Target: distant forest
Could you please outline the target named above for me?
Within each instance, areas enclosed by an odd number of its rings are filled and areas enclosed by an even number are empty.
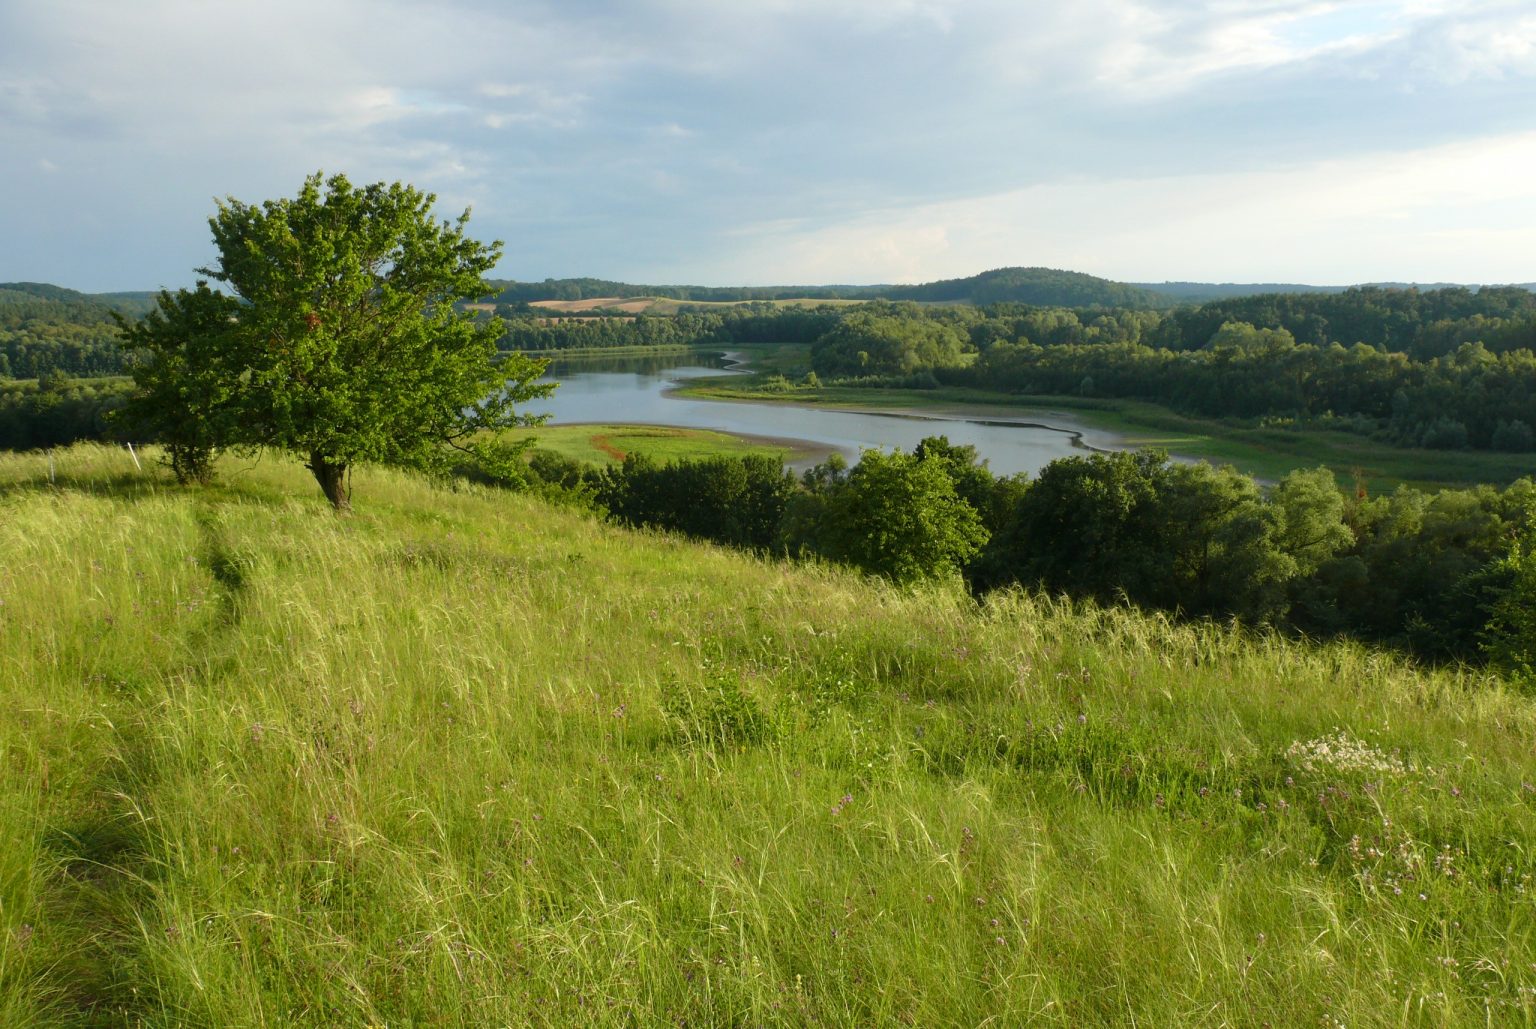
[[[530,307],[520,296],[547,297],[556,286],[573,298],[658,294],[659,289],[593,279],[509,285],[497,295],[496,312],[505,318],[504,350],[549,351],[608,347],[796,343],[810,348],[808,368],[818,382],[875,388],[961,386],[1017,395],[1063,395],[1148,401],[1193,415],[1327,426],[1405,446],[1536,451],[1536,294],[1522,287],[1442,288],[1353,287],[1340,292],[1274,293],[1155,308],[1145,290],[1076,273],[1036,269],[1003,269],[966,279],[909,287],[880,287],[905,296],[850,305],[779,306],[770,301],[816,292],[807,288],[767,287],[751,302],[712,307],[712,298],[743,292],[672,287],[682,305],[675,314],[614,317]],[[149,308],[149,294],[88,295],[39,283],[0,284],[0,380],[20,380],[0,389],[0,448],[48,446],[107,433],[104,413],[122,402],[126,384],[107,380],[127,372],[113,312],[132,318]],[[828,296],[877,287],[819,287]]]
[[[612,297],[623,298],[652,297],[709,303],[796,299],[903,300],[931,303],[993,304],[1006,302],[1066,306],[1165,308],[1181,302],[1172,296],[1082,273],[1044,268],[1000,268],[969,277],[915,285],[726,287],[639,285],[591,278],[547,279],[542,282],[493,282],[502,287],[494,302],[512,304],[551,300],[570,301]]]
[[[778,308],[767,304],[682,310],[676,317],[560,318],[526,315],[509,320],[506,345],[515,349],[547,350],[624,345],[799,343],[810,347],[810,368],[819,383],[875,387],[965,386],[1019,395],[1069,395],[1149,401],[1198,416],[1294,420],[1346,430],[1407,446],[1532,451],[1536,394],[1536,294],[1517,287],[1432,290],[1362,287],[1338,293],[1282,294],[1229,299],[1168,311],[997,304],[982,306],[873,301],[853,307]]]

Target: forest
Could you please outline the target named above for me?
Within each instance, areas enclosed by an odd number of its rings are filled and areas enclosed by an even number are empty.
[[[1190,415],[1336,429],[1399,446],[1527,453],[1536,448],[1536,295],[1520,288],[1457,289],[1427,291],[1361,288],[1342,292],[1251,296],[1168,310],[945,304],[879,300],[852,306],[779,307],[766,302],[683,309],[675,316],[591,317],[516,310],[507,304],[501,347],[510,353],[605,348],[794,343],[810,347],[809,367],[821,384],[871,387],[957,386],[1016,396],[1050,395],[1147,401]],[[136,297],[114,303],[56,288],[12,283],[0,296],[0,448],[20,449],[115,437],[107,414],[122,402],[127,385],[104,378],[129,370],[113,310],[143,308]]]
[[[1052,461],[1037,477],[993,475],[971,449],[934,436],[910,453],[867,451],[851,470],[838,456],[796,478],[773,459],[752,457],[660,463],[632,454],[623,464],[598,470],[539,451],[519,478],[489,480],[602,512],[622,524],[658,528],[757,552],[833,561],[903,584],[958,575],[977,596],[1016,585],[1108,604],[1122,602],[1184,616],[1231,620],[1320,637],[1348,636],[1393,646],[1430,660],[1495,660],[1512,668],[1536,659],[1536,637],[1520,638],[1513,612],[1536,610],[1536,482],[1528,477],[1508,486],[1427,492],[1406,488],[1377,496],[1340,488],[1326,468],[1292,473],[1270,489],[1229,468],[1171,463],[1155,449]]]
[[[782,308],[753,304],[721,311],[686,311],[673,318],[512,318],[503,345],[538,351],[624,345],[799,343],[811,346],[810,367],[824,385],[902,386],[953,385],[1017,395],[1060,395],[1145,400],[1194,415],[1310,424],[1346,430],[1404,446],[1525,452],[1536,448],[1536,294],[1517,288],[1427,292],[1366,288],[1339,293],[1250,297],[1164,312],[1126,309],[1082,309],[1003,304],[980,307],[876,301],[854,307]]]

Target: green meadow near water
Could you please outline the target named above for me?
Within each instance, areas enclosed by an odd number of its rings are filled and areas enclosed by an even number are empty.
[[[647,456],[659,462],[742,456],[757,454],[785,460],[799,453],[788,445],[776,445],[760,440],[715,431],[667,426],[574,424],[543,426],[530,431],[537,447],[577,461],[599,465],[618,463],[631,453]]]
[[[1480,670],[1426,670],[1361,645],[1309,643],[1015,593],[977,603],[955,586],[901,591],[838,569],[791,564],[608,525],[525,496],[358,468],[352,518],[334,517],[306,470],[286,459],[223,460],[216,487],[184,490],[148,458],[140,471],[125,450],[87,447],[0,458],[0,1026],[876,1026],[1499,1026],[1536,1024],[1536,702]]]

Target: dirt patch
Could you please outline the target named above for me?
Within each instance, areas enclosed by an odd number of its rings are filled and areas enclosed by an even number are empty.
[[[588,439],[594,448],[617,461],[622,462],[627,457],[627,453],[616,446],[607,434],[595,434]]]

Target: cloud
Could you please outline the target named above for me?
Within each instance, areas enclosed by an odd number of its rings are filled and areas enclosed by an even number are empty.
[[[773,222],[742,231],[735,242],[739,257],[722,270],[764,281],[789,281],[810,271],[809,281],[863,281],[916,282],[972,274],[987,267],[1039,263],[1129,280],[1296,281],[1335,283],[1416,280],[1503,282],[1530,280],[1532,266],[1518,241],[1536,234],[1536,197],[1530,192],[1527,169],[1536,165],[1536,132],[1405,153],[1386,153],[1235,176],[1211,173],[1155,178],[1123,176],[1039,186],[965,200],[875,212],[825,227]]]
[[[911,219],[990,198],[1051,195],[1055,204],[1095,203],[1104,182],[1160,181],[1220,195],[1223,185],[1389,153],[1417,155],[1536,129],[1529,88],[1536,71],[1536,15],[1529,0],[812,0],[560,0],[339,0],[250,4],[223,0],[60,0],[0,6],[0,186],[16,202],[0,214],[12,277],[35,278],[19,262],[47,259],[114,285],[148,269],[162,282],[206,258],[208,197],[286,195],[313,169],[345,170],[356,180],[405,178],[442,194],[444,204],[475,206],[477,231],[509,240],[503,273],[526,278],[565,273],[653,278],[659,269],[715,281],[728,272],[762,282],[770,265],[737,250],[745,232],[771,246],[774,275],[912,278],[946,259],[958,274],[985,263],[986,225]],[[1058,252],[1100,268],[1117,258],[1102,233]],[[1473,236],[1486,212],[1471,203],[1410,208],[1456,213]],[[1037,262],[1025,246],[1008,247],[1010,262]],[[69,209],[78,222],[32,216]],[[1166,261],[1190,259],[1170,241]]]

